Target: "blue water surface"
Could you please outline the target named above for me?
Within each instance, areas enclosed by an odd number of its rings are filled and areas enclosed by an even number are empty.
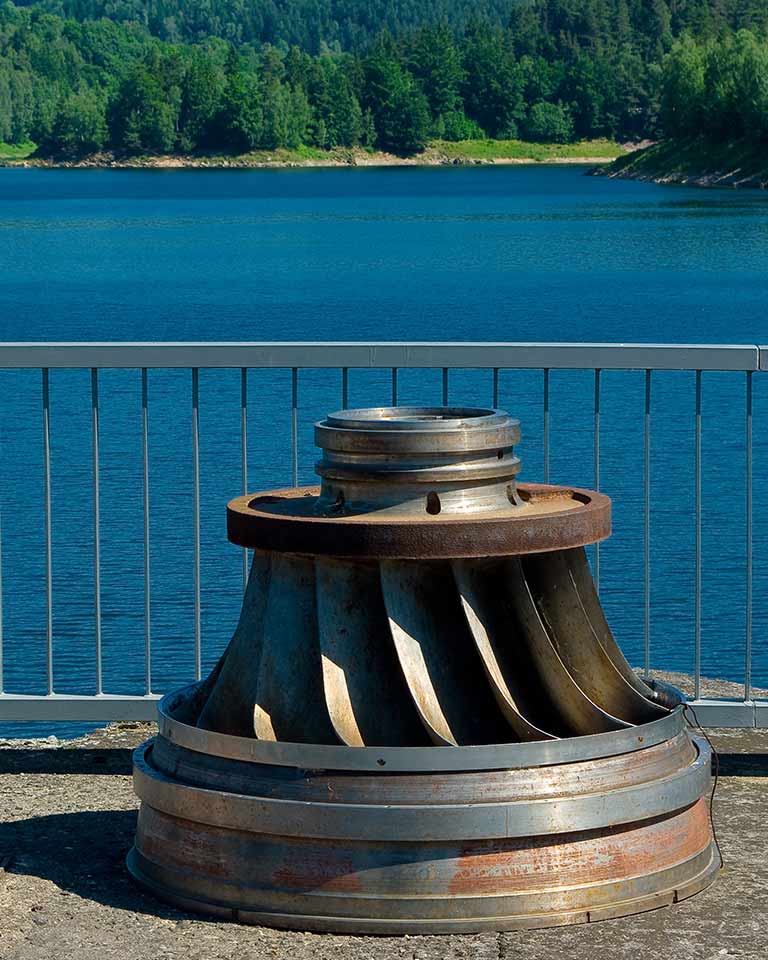
[[[579,166],[228,171],[0,170],[0,340],[457,340],[759,343],[768,340],[768,198],[759,192],[668,187],[587,177]],[[5,689],[25,693],[46,692],[46,609],[40,371],[0,371],[0,488]],[[191,383],[189,370],[149,372],[152,690],[163,691],[195,676]],[[141,693],[145,690],[140,372],[107,370],[100,373],[102,626],[104,686],[108,692]],[[745,373],[705,373],[702,378],[702,672],[742,682],[745,674]],[[50,374],[53,566],[54,690],[88,694],[95,691],[90,372],[53,369]],[[690,372],[654,373],[652,385],[651,658],[653,667],[691,671],[694,657],[694,449],[695,375]],[[600,589],[613,628],[633,663],[643,662],[643,483],[645,376],[642,371],[604,371],[601,377],[600,487],[614,499],[614,535],[600,550]],[[240,370],[200,371],[200,430],[203,669],[215,662],[236,620],[242,589],[242,554],[225,540],[224,504],[240,491]],[[553,371],[550,380],[551,482],[593,485],[594,377],[592,371]],[[248,376],[249,489],[256,490],[290,483],[290,371],[253,371]],[[762,506],[766,477],[768,376],[754,378],[755,569],[753,682],[768,686],[767,522]],[[502,371],[499,404],[522,418],[523,480],[542,480],[543,377],[541,371]],[[299,377],[300,481],[313,476],[312,420],[341,405],[340,372],[306,370]],[[352,370],[349,401],[358,407],[389,402],[389,372]],[[491,371],[452,371],[449,397],[456,403],[491,403]],[[441,371],[403,371],[398,379],[400,402],[440,402]],[[52,733],[54,727],[0,725],[0,733]]]

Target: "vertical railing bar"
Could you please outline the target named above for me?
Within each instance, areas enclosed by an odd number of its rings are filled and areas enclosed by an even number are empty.
[[[3,654],[3,618],[2,575],[2,504],[0,501],[0,694],[4,693],[4,677]]]
[[[349,369],[345,366],[342,370],[342,409],[348,409],[349,397],[348,385],[349,379]]]
[[[54,682],[53,673],[53,596],[52,573],[52,523],[51,500],[50,439],[49,384],[49,370],[45,367],[42,371],[43,439],[44,499],[46,556],[46,657],[47,691],[49,695],[53,693]]]
[[[449,386],[449,381],[448,368],[444,367],[442,370],[442,406],[448,406]]]
[[[752,425],[752,371],[747,371],[746,376],[746,539],[746,586],[745,609],[745,667],[744,700],[750,700],[752,695],[751,687],[752,681],[752,629],[753,585],[753,448]]]
[[[651,464],[650,457],[651,431],[651,385],[652,371],[648,368],[645,372],[644,452],[644,675],[646,679],[650,678],[650,638],[651,634],[650,619],[650,591],[651,587],[650,572],[650,508],[651,504],[650,491]]]
[[[2,501],[0,497],[0,694],[4,693],[4,680],[3,647],[4,643],[3,630],[3,602],[2,579]],[[2,445],[0,441],[0,457],[2,457]]]
[[[96,667],[96,691],[98,696],[103,693],[102,661],[101,598],[100,539],[100,497],[99,474],[99,413],[98,368],[91,368],[92,433],[93,497],[94,578],[94,616]]]
[[[145,367],[141,369],[142,442],[143,496],[143,547],[144,633],[145,685],[146,696],[152,694],[151,672],[151,592],[150,569],[150,516],[149,493],[149,453],[148,430],[148,373]]]
[[[248,494],[248,457],[247,434],[248,374],[247,368],[241,368],[241,486],[243,495]],[[249,552],[247,548],[243,548],[243,587],[244,593],[247,585],[249,569]]]
[[[594,417],[593,462],[594,484],[595,489],[599,491],[600,487],[600,396],[601,370],[597,367],[594,371]],[[600,584],[600,543],[594,543],[594,562],[593,577],[596,590],[599,594]]]
[[[201,549],[200,528],[200,500],[199,439],[199,368],[192,368],[192,427],[193,483],[194,564],[194,642],[195,678],[200,680],[202,672],[201,637],[201,583],[200,560]]]
[[[550,370],[544,367],[543,372],[543,479],[544,483],[549,483],[550,471],[549,442],[549,434]]]
[[[397,406],[398,400],[398,368],[392,368],[391,373],[391,398],[392,406]]]
[[[702,571],[701,556],[702,552],[701,545],[702,536],[701,525],[702,514],[701,491],[701,385],[702,379],[701,370],[696,370],[695,444],[695,602],[694,666],[694,699],[699,700],[701,691],[701,587]]]
[[[298,486],[298,369],[294,367],[292,370],[292,402],[291,425],[292,463],[292,484],[294,487]]]
[[[493,394],[492,405],[494,409],[498,408],[499,400],[499,368],[493,368]]]

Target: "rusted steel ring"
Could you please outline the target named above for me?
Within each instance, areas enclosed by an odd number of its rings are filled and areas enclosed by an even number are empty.
[[[319,931],[410,934],[527,928],[616,917],[676,902],[708,885],[719,866],[707,805],[711,779],[709,747],[681,728],[681,708],[667,718],[632,728],[562,742],[591,758],[596,743],[604,744],[603,756],[572,762],[525,766],[525,750],[516,769],[392,772],[391,768],[334,770],[268,765],[257,759],[233,759],[175,743],[177,730],[196,722],[200,685],[194,685],[165,705],[180,727],[161,728],[160,738],[139,748],[135,756],[135,785],[142,800],[136,842],[126,861],[134,878],[153,893],[183,908],[245,922]],[[460,759],[490,748],[435,748]],[[647,740],[649,745],[625,754],[628,735]],[[550,748],[552,744],[506,744],[511,751],[527,747]],[[237,741],[238,756],[244,739],[217,735],[212,739]],[[355,753],[375,755],[380,748],[358,748]],[[532,862],[537,882],[530,886]],[[418,749],[428,763],[430,750]]]
[[[319,487],[286,488],[238,497],[227,504],[227,533],[230,541],[241,546],[292,554],[368,559],[444,559],[520,555],[580,547],[606,539],[611,533],[611,499],[598,492],[584,489],[538,484],[518,484],[517,489],[530,510],[466,519],[425,515],[419,518],[374,517],[370,515],[332,517],[315,515]],[[562,500],[564,509],[549,509],[558,497]]]
[[[624,787],[612,782],[599,793],[551,796],[544,790],[532,799],[514,799],[508,802],[414,803],[382,803],[377,793],[370,793],[366,803],[321,802],[227,793],[221,787],[199,786],[180,781],[158,770],[152,762],[152,744],[145,744],[134,752],[134,790],[142,802],[172,817],[235,830],[250,830],[256,822],[260,831],[274,836],[368,842],[426,842],[536,837],[563,834],[566,823],[568,832],[602,829],[664,816],[693,805],[707,792],[711,776],[711,750],[704,739],[694,740],[698,751],[693,761],[664,777]],[[577,779],[577,770],[558,771],[563,780]],[[629,776],[623,764],[620,777]]]

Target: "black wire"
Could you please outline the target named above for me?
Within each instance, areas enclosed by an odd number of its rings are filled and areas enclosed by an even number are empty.
[[[700,723],[693,707],[689,704],[685,704],[685,711],[690,711],[694,721],[694,725],[702,735],[710,747],[712,753],[713,767],[713,783],[709,805],[710,822],[714,841],[720,862],[720,869],[724,868],[724,860],[715,824],[714,815],[714,800],[719,780],[720,772],[720,764],[719,755],[710,738]]]

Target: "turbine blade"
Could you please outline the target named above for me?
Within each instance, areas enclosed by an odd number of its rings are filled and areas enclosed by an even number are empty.
[[[316,561],[317,609],[324,692],[331,721],[339,738],[347,745],[418,746],[429,742],[409,695],[392,645],[382,593],[378,564],[324,559]]]
[[[454,560],[452,565],[464,613],[487,677],[499,707],[512,728],[521,740],[537,740],[556,739],[556,734],[549,732],[559,719],[556,713],[547,710],[547,698],[539,682],[526,648],[521,642],[519,631],[504,596],[503,580],[499,575],[503,567],[498,561]]]
[[[607,712],[633,724],[647,722],[668,714],[667,710],[654,703],[636,690],[619,672],[599,641],[584,610],[567,561],[561,551],[525,557],[523,562],[524,570],[540,613],[547,624],[554,644],[572,676],[588,696]]]
[[[314,743],[338,743],[329,717],[324,697],[316,615],[314,562],[310,559],[276,554],[274,558],[265,618],[263,647],[255,703],[252,707],[253,725],[258,739]]]
[[[263,643],[264,620],[271,573],[271,553],[254,551],[251,567],[238,625],[226,650],[207,682],[210,686],[210,692],[197,720],[198,727],[237,736],[254,737],[253,720],[253,705],[256,695]]]
[[[617,730],[632,725],[608,713],[593,701],[572,675],[560,656],[536,605],[520,558],[512,557],[504,562],[507,593],[539,680],[548,693],[548,706],[559,714],[565,726],[572,734],[583,735]]]
[[[585,613],[601,645],[619,673],[640,693],[646,698],[653,699],[653,691],[631,667],[620,648],[608,624],[593,581],[587,557],[584,548],[576,548],[563,552],[568,564],[572,578]]]
[[[489,692],[482,668],[463,616],[450,566],[447,562],[384,561],[381,566],[381,579],[390,628],[402,671],[419,715],[434,743],[442,745],[472,744],[502,742],[509,739],[509,729]]]

